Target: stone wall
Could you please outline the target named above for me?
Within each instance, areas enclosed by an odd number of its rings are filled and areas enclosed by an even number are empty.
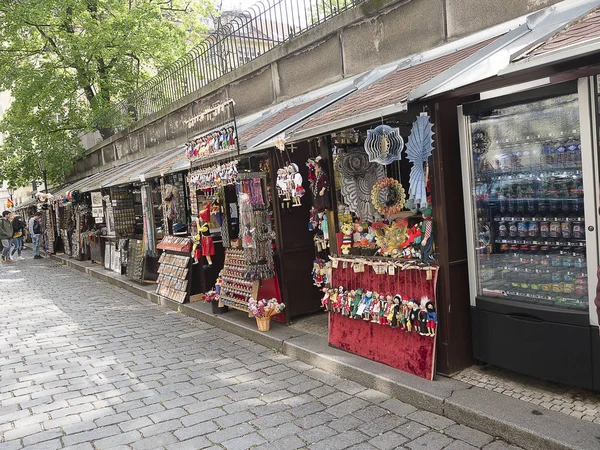
[[[363,4],[339,15],[279,47],[268,52],[244,66],[178,101],[159,112],[144,119],[104,141],[100,141],[98,134],[87,136],[82,140],[87,149],[85,157],[78,161],[70,179],[78,179],[105,168],[179,145],[191,137],[183,121],[199,113],[217,99],[232,98],[236,101],[236,115],[242,116],[259,111],[277,103],[373,68],[440,45],[553,4],[559,0],[368,0]]]

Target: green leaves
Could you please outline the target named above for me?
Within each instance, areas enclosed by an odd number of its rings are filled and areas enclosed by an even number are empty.
[[[0,91],[9,90],[14,100],[0,122],[0,132],[5,133],[5,141],[0,147],[0,179],[5,179],[14,185],[27,184],[40,177],[39,159],[46,165],[49,182],[58,182],[72,169],[74,158],[82,152],[78,137],[85,132],[92,118],[112,103],[120,100],[161,69],[181,56],[199,41],[206,30],[200,19],[214,12],[213,0],[0,0]],[[107,138],[116,123],[103,123],[100,132]]]

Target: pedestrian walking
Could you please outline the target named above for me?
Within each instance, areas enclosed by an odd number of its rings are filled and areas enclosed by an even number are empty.
[[[28,227],[32,239],[33,251],[33,259],[41,259],[40,252],[41,225],[40,224],[41,215],[38,211],[29,221]]]
[[[14,259],[15,252],[17,253],[18,259],[23,260],[22,252],[23,248],[23,236],[25,225],[23,221],[20,216],[15,216],[12,221],[13,233],[13,247],[11,254],[12,259]]]
[[[13,213],[9,211],[4,211],[2,214],[2,218],[0,218],[0,240],[3,246],[2,250],[2,254],[1,258],[3,263],[12,263],[13,261],[10,257],[11,243],[13,234],[13,230],[11,221],[13,217]]]

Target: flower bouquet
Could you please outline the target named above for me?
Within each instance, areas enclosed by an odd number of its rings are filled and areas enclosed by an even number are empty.
[[[285,308],[285,304],[278,302],[276,298],[269,299],[257,300],[250,298],[248,302],[248,306],[249,310],[256,319],[259,331],[269,331],[271,318],[272,316],[281,312]]]

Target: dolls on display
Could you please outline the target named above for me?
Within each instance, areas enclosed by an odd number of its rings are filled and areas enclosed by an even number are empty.
[[[329,190],[330,189],[328,177],[323,168],[324,162],[321,158],[317,158],[314,163],[315,175],[315,180],[311,185],[313,197],[313,206],[319,211],[326,209],[331,209]]]
[[[389,314],[388,319],[392,328],[398,328],[400,310],[402,298],[399,294],[396,294],[393,299],[393,304]]]
[[[428,334],[427,328],[428,312],[426,307],[427,301],[428,303],[428,298],[424,297],[421,300],[419,309],[418,313],[419,329],[419,334],[424,336]]]
[[[419,332],[419,305],[413,298],[409,302],[409,306],[410,310],[408,315],[407,324],[407,332]]]
[[[352,223],[344,223],[341,227],[341,231],[343,235],[341,248],[340,248],[342,255],[346,255],[350,254],[350,248],[352,247],[354,227]]]
[[[281,200],[281,205],[283,209],[288,209],[291,205],[291,192],[289,188],[288,181],[288,174],[286,168],[280,168],[277,172],[277,176],[276,183],[278,195]]]

